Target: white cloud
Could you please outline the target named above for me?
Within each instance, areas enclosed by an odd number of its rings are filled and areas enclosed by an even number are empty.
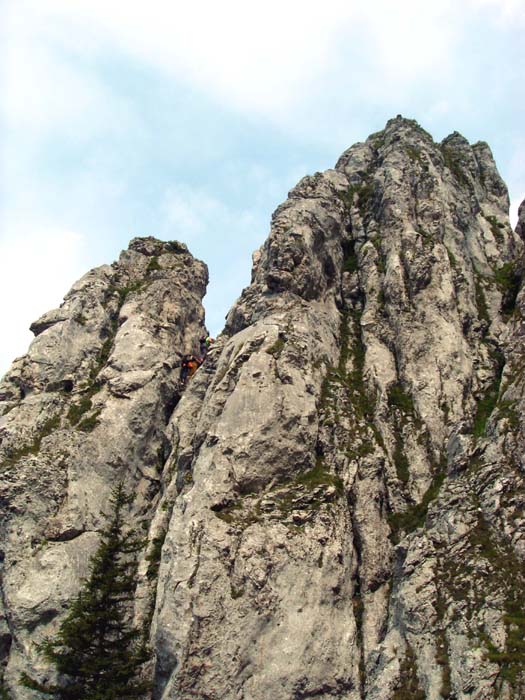
[[[469,5],[474,9],[482,9],[487,8],[492,11],[493,16],[498,23],[516,26],[525,24],[525,14],[523,11],[523,4],[522,0],[467,0],[467,5]]]
[[[253,227],[256,217],[255,210],[246,209],[242,210],[230,207],[204,189],[194,188],[183,184],[179,184],[169,188],[165,194],[160,219],[162,227],[161,234],[163,238],[177,238],[199,248],[219,249],[220,238],[224,238],[224,245],[231,245],[232,238],[244,231],[250,231]],[[205,236],[207,240],[199,240]]]
[[[43,115],[39,123],[65,126],[78,119],[88,132],[113,125],[122,130],[125,119],[133,119],[133,110],[95,78],[97,64],[116,58],[133,59],[137,66],[147,66],[230,109],[268,121],[296,135],[313,134],[325,141],[342,131],[349,140],[355,135],[352,126],[361,120],[362,107],[412,104],[419,93],[435,96],[427,98],[426,113],[445,96],[452,103],[462,100],[463,88],[457,85],[458,68],[473,61],[462,54],[463,39],[480,13],[488,25],[524,22],[519,0],[442,0],[437,3],[422,3],[418,0],[368,0],[367,4],[353,0],[331,0],[306,6],[302,0],[268,0],[264,3],[248,3],[244,0],[185,2],[108,0],[19,0],[10,7],[11,65],[16,68],[7,93],[8,109],[16,115],[26,115],[28,126],[35,113]],[[462,105],[470,113],[473,104]]]
[[[465,13],[455,12],[452,0],[423,4],[416,0],[372,0],[366,4],[337,0],[305,6],[303,0],[271,0],[257,4],[236,0],[221,2],[167,3],[163,0],[151,0],[147,3],[118,0],[60,0],[44,3],[39,0],[20,0],[13,12],[18,25],[33,28],[30,34],[37,47],[59,47],[70,56],[100,56],[109,50],[120,52],[157,68],[235,109],[265,117],[288,126],[299,118],[309,120],[300,110],[320,91],[347,91],[351,85],[355,100],[370,93],[393,92],[425,74],[430,81],[447,73],[452,48],[457,41]],[[66,86],[72,84],[67,75],[60,78]],[[93,96],[97,91],[87,84],[87,92]]]
[[[2,343],[0,347],[0,377],[4,374],[14,358],[25,353],[33,336],[28,329],[28,319],[34,320],[46,311],[59,305],[64,295],[75,280],[86,271],[82,259],[82,252],[85,240],[81,233],[41,228],[12,231],[0,239],[0,327],[4,329]]]
[[[111,92],[97,74],[89,59],[96,47],[89,42],[83,41],[87,34],[81,30],[73,32],[71,27],[47,17],[34,6],[23,1],[19,4],[13,5],[5,12],[5,43],[3,50],[2,108],[7,118],[8,127],[23,132],[25,140],[38,146],[42,137],[50,133],[73,139],[78,143],[103,130],[108,133],[131,126],[136,118],[125,101]]]

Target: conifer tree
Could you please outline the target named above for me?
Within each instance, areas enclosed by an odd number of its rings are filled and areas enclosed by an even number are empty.
[[[139,668],[148,658],[143,635],[129,623],[128,614],[136,586],[136,567],[133,554],[144,545],[133,531],[124,531],[123,509],[130,501],[121,483],[114,488],[110,501],[112,510],[101,536],[101,542],[91,561],[91,573],[82,585],[55,637],[46,639],[39,647],[46,659],[53,662],[63,681],[57,686],[43,685],[24,674],[21,681],[24,685],[60,700],[127,700],[143,696],[149,685],[138,679]]]

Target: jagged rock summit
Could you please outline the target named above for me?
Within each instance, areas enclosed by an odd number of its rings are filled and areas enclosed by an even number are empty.
[[[207,272],[182,247],[136,238],[117,265],[89,273],[66,298],[64,306],[33,324],[37,336],[27,357],[17,362],[2,384],[3,547],[5,681],[15,699],[36,697],[16,684],[21,669],[45,679],[49,674],[34,645],[55,627],[96,543],[98,518],[112,480],[124,476],[137,495],[129,520],[143,523],[149,542],[140,561],[135,620],[149,631],[153,655],[150,667],[153,699],[274,700],[441,700],[516,700],[525,694],[524,537],[523,334],[523,204],[516,232],[508,221],[508,195],[486,143],[470,144],[457,132],[438,144],[415,122],[400,117],[342,155],[334,169],[303,178],[273,215],[270,236],[254,257],[252,281],[228,314],[225,330],[182,396],[174,379],[181,353],[191,351],[203,329],[202,298]],[[188,293],[193,304],[179,305]]]

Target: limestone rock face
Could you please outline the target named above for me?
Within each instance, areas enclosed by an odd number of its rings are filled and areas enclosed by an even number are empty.
[[[0,495],[3,607],[2,648],[7,666],[5,678],[15,698],[35,695],[16,686],[21,671],[38,674],[44,665],[34,645],[55,627],[53,621],[78,589],[79,579],[87,574],[90,556],[97,547],[101,512],[105,512],[112,487],[121,479],[136,495],[130,520],[147,527],[159,491],[161,470],[169,448],[163,431],[179,398],[180,355],[197,350],[204,327],[204,314],[201,302],[207,283],[207,266],[193,258],[184,245],[147,239],[134,239],[117,263],[92,270],[73,286],[60,308],[48,313],[31,325],[36,336],[26,356],[16,360],[0,386],[0,461],[2,472]]]
[[[486,143],[470,144],[457,132],[438,144],[416,122],[398,117],[377,133],[346,151],[332,170],[303,178],[273,215],[270,236],[253,258],[252,281],[228,314],[224,331],[181,396],[177,384],[179,354],[194,350],[204,325],[200,304],[207,273],[180,245],[136,238],[117,264],[88,273],[66,297],[64,305],[32,324],[36,337],[28,355],[15,363],[0,388],[3,410],[1,426],[5,625],[0,632],[7,663],[6,680],[14,699],[34,697],[15,685],[20,670],[49,675],[34,644],[56,626],[98,541],[100,515],[117,474],[136,494],[129,522],[143,522],[149,541],[140,562],[134,620],[151,631],[153,700],[329,700],[516,700],[525,696],[525,574],[524,379],[525,297],[523,292],[525,205],[515,232],[508,223],[509,196]]]
[[[519,427],[523,391],[517,381],[521,311],[522,239],[509,227],[508,195],[486,143],[471,145],[457,132],[438,144],[414,122],[400,118],[388,122],[386,129],[344,153],[333,170],[304,178],[274,214],[269,238],[254,259],[252,282],[230,312],[224,333],[174,413],[167,432],[173,447],[164,487],[168,512],[161,527],[165,534],[152,635],[156,656],[154,698],[300,699],[397,700],[408,698],[509,698],[519,691],[520,675],[511,659],[514,629],[510,616],[524,596],[518,578],[521,562],[523,466]]]

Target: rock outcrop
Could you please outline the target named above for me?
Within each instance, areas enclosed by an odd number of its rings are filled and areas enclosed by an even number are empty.
[[[75,589],[88,552],[96,545],[98,515],[115,473],[124,474],[137,495],[132,516],[144,521],[150,543],[141,564],[135,620],[151,627],[153,699],[287,700],[340,698],[346,700],[516,700],[525,694],[525,573],[524,383],[523,374],[525,297],[522,292],[525,206],[515,232],[508,222],[508,194],[486,143],[470,144],[457,132],[438,144],[414,122],[400,117],[342,155],[334,169],[302,179],[274,214],[269,238],[255,256],[251,283],[229,313],[224,331],[179,401],[174,374],[179,352],[193,348],[203,325],[200,307],[206,272],[185,253],[148,239],[135,240],[118,265],[92,272],[73,289],[63,306],[32,325],[38,335],[27,358],[16,363],[0,389],[6,408],[2,417],[4,468],[6,653],[11,649],[6,678],[15,698],[33,697],[15,687],[16,673],[25,668],[43,672],[33,644],[57,624],[59,611]],[[132,287],[153,276],[156,282],[124,298],[107,290]],[[194,303],[169,313],[166,306],[188,292]],[[167,317],[159,337],[143,329]],[[161,556],[152,570],[151,547]],[[117,315],[124,321],[113,340]]]
[[[117,263],[92,270],[73,286],[60,308],[46,314],[30,326],[36,336],[26,356],[16,360],[0,386],[0,461],[2,472],[0,491],[2,542],[2,610],[1,645],[4,658],[8,659],[5,677],[15,697],[32,697],[34,693],[16,688],[21,671],[38,674],[44,665],[34,646],[53,626],[53,621],[76,592],[99,540],[97,532],[113,486],[122,479],[136,497],[129,518],[147,528],[160,489],[160,475],[169,447],[163,431],[179,398],[180,355],[197,350],[204,327],[204,312],[201,302],[207,283],[207,266],[193,258],[183,243],[162,243],[151,238],[134,238]]]

